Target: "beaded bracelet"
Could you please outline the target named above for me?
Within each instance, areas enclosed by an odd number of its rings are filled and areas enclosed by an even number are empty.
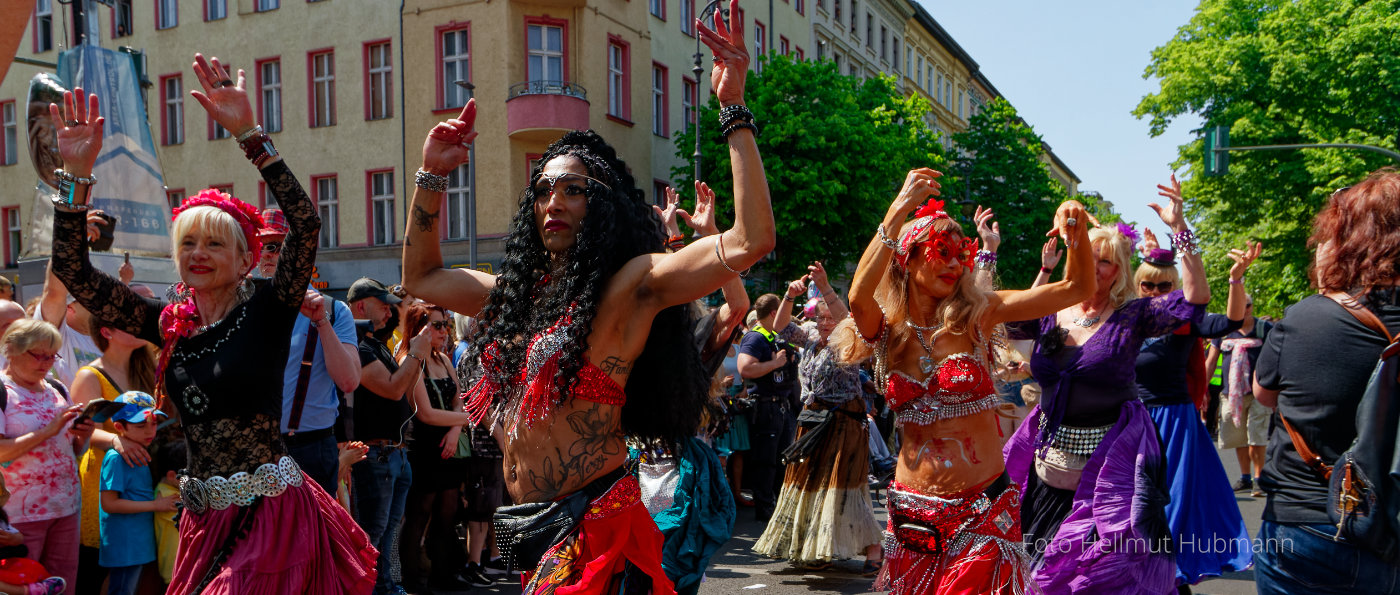
[[[88,185],[92,185],[95,184],[96,179],[95,175],[89,174],[89,177],[79,177],[63,169],[61,168],[53,170],[53,174],[60,179],[72,183]]]
[[[1228,283],[1234,285],[1243,285],[1244,283],[1243,279],[1238,279],[1230,278],[1229,280],[1228,278]]]
[[[278,155],[268,135],[255,128],[254,133],[238,143],[245,153],[245,157],[251,161],[256,167],[261,168],[265,163]]]
[[[726,128],[736,120],[744,119],[751,123],[755,121],[754,114],[745,105],[730,105],[721,109],[719,113],[719,120],[722,129]]]
[[[1171,240],[1176,252],[1179,256],[1192,255],[1199,255],[1201,251],[1197,243],[1197,239],[1193,232],[1189,229],[1185,229],[1180,232],[1172,233]]]
[[[445,176],[434,174],[420,168],[415,174],[415,183],[418,187],[428,191],[442,193],[447,191],[449,181],[449,177]]]
[[[978,250],[975,256],[975,259],[978,264],[985,264],[994,265],[997,260],[997,254],[989,250],[982,249],[984,250]]]
[[[741,129],[750,129],[756,138],[759,134],[759,130],[757,126],[750,122],[735,122],[722,129],[722,137],[726,139],[735,132]]]

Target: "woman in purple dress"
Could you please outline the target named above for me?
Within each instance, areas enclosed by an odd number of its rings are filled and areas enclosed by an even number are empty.
[[[1097,263],[1098,289],[1093,298],[1045,318],[1010,325],[1014,337],[1036,340],[1031,362],[1033,374],[1043,388],[1042,401],[1004,447],[1008,474],[1023,489],[1022,524],[1033,562],[1033,577],[1044,593],[1167,593],[1175,589],[1176,577],[1165,513],[1164,463],[1156,431],[1135,387],[1135,362],[1142,342],[1200,318],[1210,297],[1195,240],[1184,219],[1178,183],[1173,176],[1172,187],[1159,186],[1161,195],[1171,199],[1167,208],[1151,205],[1171,231],[1184,271],[1182,289],[1154,298],[1136,298],[1130,265],[1132,242],[1115,228],[1095,228],[1089,235]]]

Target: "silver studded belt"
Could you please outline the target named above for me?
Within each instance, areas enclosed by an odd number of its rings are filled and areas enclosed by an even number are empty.
[[[1091,456],[1108,432],[1116,424],[1089,428],[1075,427],[1063,425],[1056,429],[1052,446],[1073,454],[1081,456]]]
[[[897,423],[904,424],[928,425],[942,420],[966,416],[993,409],[1001,402],[999,396],[992,394],[977,396],[971,393],[956,393],[958,394],[924,395],[902,406],[896,414]]]
[[[304,477],[298,465],[292,457],[284,455],[277,462],[263,464],[251,473],[239,472],[227,477],[215,476],[200,480],[190,476],[181,476],[179,486],[183,508],[195,514],[202,514],[209,510],[224,510],[233,505],[249,506],[259,497],[276,497],[291,487],[303,486]]]

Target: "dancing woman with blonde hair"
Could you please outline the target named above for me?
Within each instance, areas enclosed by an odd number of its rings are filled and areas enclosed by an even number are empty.
[[[1029,563],[1021,542],[1019,489],[1008,481],[1002,462],[996,412],[999,398],[993,385],[991,337],[998,324],[1050,314],[1094,294],[1095,282],[1086,228],[1091,219],[1076,200],[1060,204],[1050,236],[1058,234],[1071,247],[1066,280],[1029,290],[988,292],[980,288],[972,272],[977,242],[965,236],[960,225],[943,212],[941,200],[918,206],[939,193],[938,172],[924,167],[911,171],[860,261],[849,293],[851,316],[833,332],[833,341],[845,361],[854,362],[874,357],[877,380],[898,420],[902,437],[895,479],[890,488],[888,529],[885,536],[885,564],[874,586],[901,594],[1022,593]]]

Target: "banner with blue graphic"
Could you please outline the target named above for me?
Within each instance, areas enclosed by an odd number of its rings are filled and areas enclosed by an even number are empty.
[[[171,244],[169,237],[170,210],[166,197],[163,177],[149,126],[136,68],[131,55],[94,46],[83,45],[61,53],[58,60],[58,76],[66,89],[81,88],[98,97],[105,120],[103,146],[92,171],[97,180],[92,190],[91,204],[116,219],[112,250],[156,257],[169,257]],[[47,256],[51,246],[52,212],[51,198],[58,192],[46,179],[52,178],[41,172],[31,219],[27,256]],[[34,92],[31,101],[43,101]]]

